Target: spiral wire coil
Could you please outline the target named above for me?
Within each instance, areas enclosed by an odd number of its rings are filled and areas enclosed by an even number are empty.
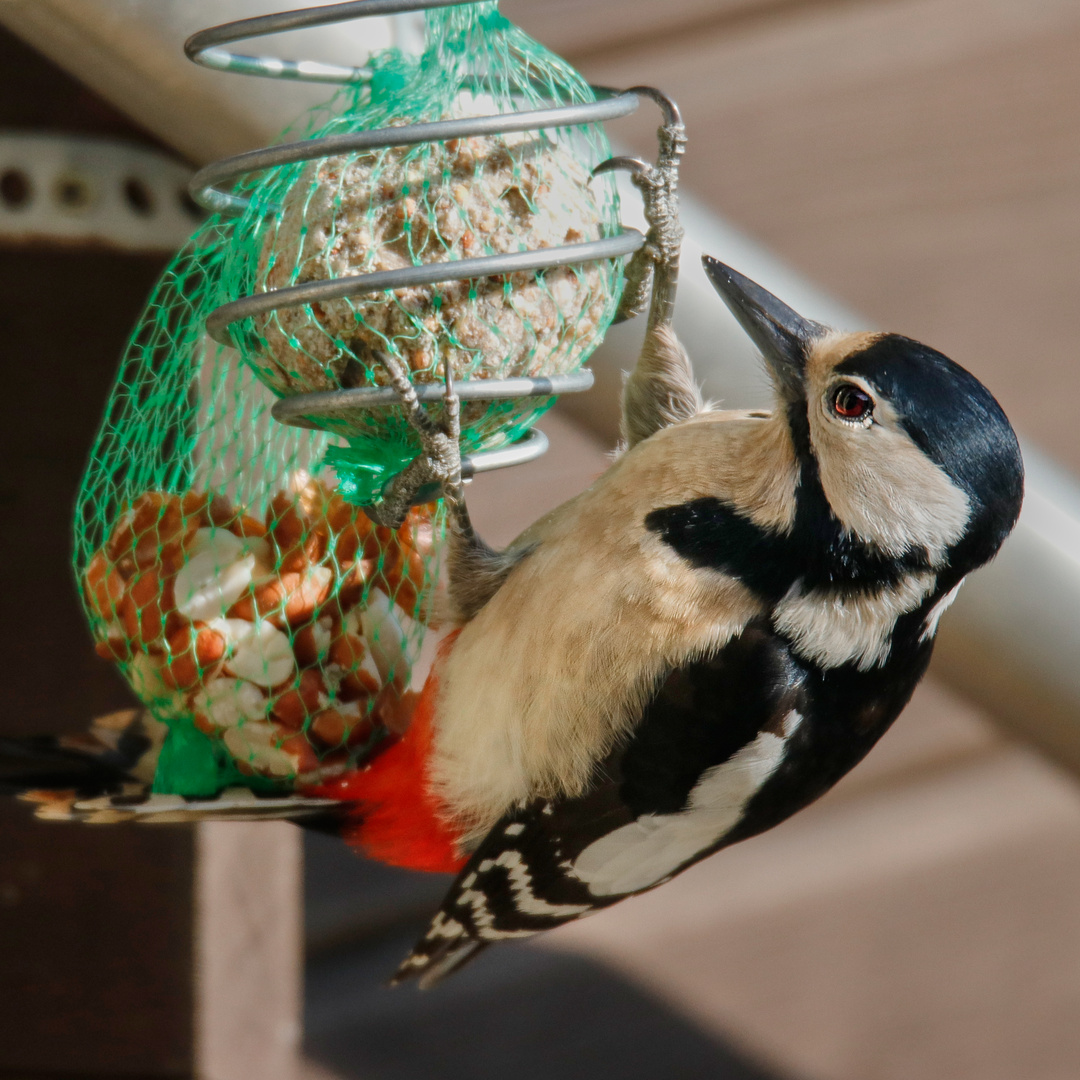
[[[596,87],[597,100],[588,103],[431,122],[315,138],[255,150],[213,162],[197,172],[189,184],[193,199],[206,209],[233,217],[247,210],[248,199],[220,189],[243,176],[283,165],[314,160],[342,153],[400,147],[481,135],[505,134],[602,122],[627,116],[639,107],[638,89],[621,92]],[[642,232],[625,226],[619,234],[594,241],[347,276],[280,288],[238,298],[215,309],[207,319],[207,332],[217,342],[232,345],[227,328],[236,321],[275,310],[407,287],[478,278],[628,256],[640,250],[646,242]],[[184,46],[190,60],[211,69],[253,76],[333,84],[354,84],[371,80],[372,69],[240,53],[225,47],[248,38],[366,18],[464,5],[475,0],[352,0],[342,3],[277,13],[230,22],[195,33]],[[275,419],[294,426],[319,427],[309,418],[334,415],[356,408],[386,407],[398,403],[394,390],[380,387],[359,388],[300,394],[280,399],[272,409]],[[594,382],[591,371],[585,370],[552,377],[460,381],[454,385],[462,400],[492,400],[546,396],[588,390]],[[546,452],[548,439],[535,429],[522,440],[506,448],[474,454],[462,459],[462,476],[531,461]],[[442,390],[435,385],[416,387],[421,400],[433,400]]]

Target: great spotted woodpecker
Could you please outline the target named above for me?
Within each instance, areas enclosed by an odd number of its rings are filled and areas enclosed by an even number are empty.
[[[1017,440],[997,401],[975,377],[937,351],[897,334],[839,333],[801,317],[759,286],[714,259],[704,260],[710,280],[761,352],[776,394],[772,412],[721,411],[702,403],[687,358],[669,329],[656,325],[624,397],[625,452],[589,489],[540,520],[504,553],[489,552],[474,535],[449,468],[455,522],[450,586],[460,628],[433,669],[418,719],[381,776],[377,764],[353,792],[364,803],[356,840],[388,861],[428,858],[459,873],[432,925],[397,975],[431,985],[491,942],[536,934],[656,886],[719,849],[766,830],[815,800],[864,757],[905,706],[929,661],[939,620],[967,574],[992,558],[1018,519],[1024,474]]]

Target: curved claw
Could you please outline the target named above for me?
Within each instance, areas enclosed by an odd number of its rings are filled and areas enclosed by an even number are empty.
[[[642,175],[648,172],[654,167],[640,158],[625,156],[618,156],[604,160],[591,171],[593,176],[618,170],[624,170],[636,175]]]
[[[378,524],[396,528],[401,524],[420,493],[441,489],[455,501],[461,502],[460,435],[460,400],[454,390],[453,377],[448,356],[444,362],[445,388],[443,399],[444,413],[442,423],[437,423],[422,407],[406,366],[400,358],[390,353],[375,351],[375,357],[382,365],[405,413],[406,419],[418,436],[423,452],[384,486],[380,504],[365,509],[369,517]]]
[[[620,321],[644,311],[647,296],[652,295],[649,307],[649,328],[669,324],[673,315],[678,279],[679,255],[683,233],[678,218],[677,193],[679,162],[687,142],[680,109],[673,100],[654,87],[634,86],[629,91],[649,98],[660,105],[665,123],[658,129],[659,151],[656,163],[650,164],[639,158],[626,156],[614,157],[601,163],[593,171],[593,176],[622,168],[631,174],[632,181],[643,195],[645,216],[650,226],[646,246],[638,252],[626,267],[626,289],[616,317]]]
[[[648,97],[660,106],[664,117],[664,123],[668,126],[683,124],[681,112],[676,102],[658,89],[650,86],[641,85],[628,88],[626,92],[638,94]]]
[[[421,434],[430,433],[438,429],[427,415],[421,406],[407,369],[399,358],[389,353],[379,350],[373,350],[373,355],[385,370],[392,386],[399,398],[409,423]]]

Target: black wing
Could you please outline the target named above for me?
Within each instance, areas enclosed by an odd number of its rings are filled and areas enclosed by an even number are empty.
[[[722,845],[725,834],[741,820],[741,812],[781,755],[801,703],[805,673],[790,657],[786,644],[762,627],[752,626],[716,653],[670,672],[659,685],[627,743],[598,769],[589,790],[579,798],[537,801],[510,813],[487,835],[455,882],[427,932],[398,971],[395,982],[418,976],[422,987],[432,985],[493,941],[529,936],[584,916],[663,882]]]

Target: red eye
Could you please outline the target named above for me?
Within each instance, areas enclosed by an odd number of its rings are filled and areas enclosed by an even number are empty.
[[[833,408],[836,414],[846,419],[861,419],[871,414],[873,406],[873,400],[865,391],[852,384],[842,384],[833,394],[832,402]]]

